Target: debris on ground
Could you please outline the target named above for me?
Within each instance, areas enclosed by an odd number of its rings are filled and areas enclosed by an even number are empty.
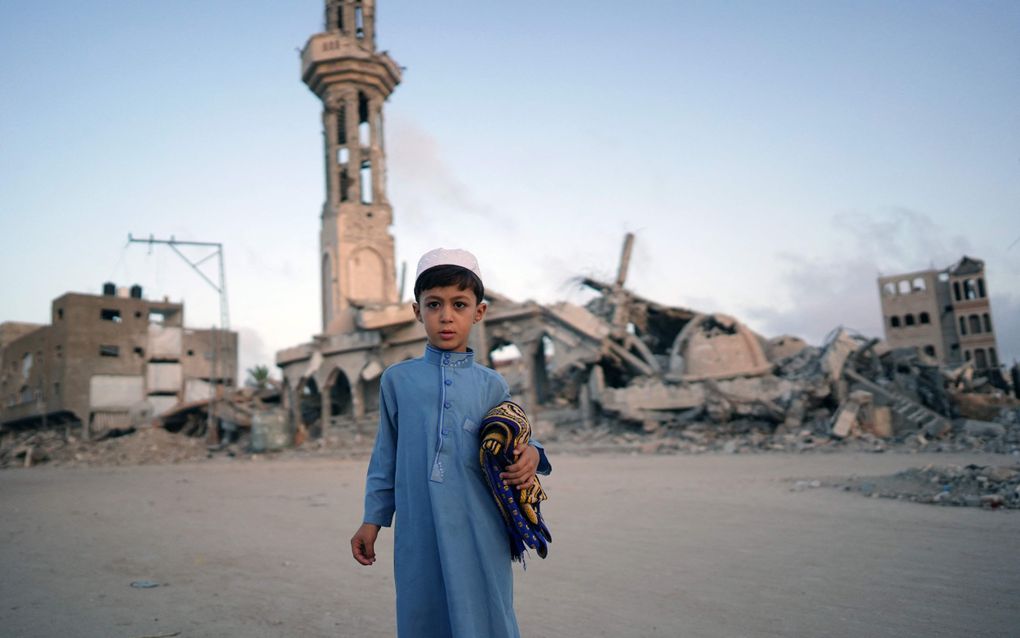
[[[825,482],[829,486],[875,498],[888,498],[928,504],[951,506],[980,507],[988,509],[1020,509],[1020,465],[1008,466],[983,466],[972,464],[964,466],[942,466],[928,465],[922,468],[912,468],[890,476],[878,477],[853,477],[844,481]]]

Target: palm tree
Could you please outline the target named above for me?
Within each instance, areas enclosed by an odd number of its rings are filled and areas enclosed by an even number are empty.
[[[256,365],[256,366],[247,370],[248,378],[245,384],[258,390],[264,390],[267,386],[269,379],[270,371],[268,366],[262,365]]]

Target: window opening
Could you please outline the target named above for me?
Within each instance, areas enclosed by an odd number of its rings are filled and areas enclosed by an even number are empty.
[[[969,318],[969,327],[972,334],[977,334],[981,333],[981,329],[980,318],[976,315],[970,315]]]
[[[965,354],[965,359],[966,361],[970,361],[971,359],[971,351],[967,350],[964,354]]]
[[[977,287],[978,295],[981,299],[986,297],[985,285],[983,279],[983,278],[977,278]]]
[[[930,317],[929,313],[925,312],[921,312],[919,316],[919,320],[920,324],[930,324]]]
[[[977,298],[977,292],[974,280],[970,279],[966,279],[964,283],[964,288],[965,296],[967,300],[972,300]]]
[[[906,280],[901,280],[898,284],[898,290],[900,294],[909,294],[911,291],[910,281]]]
[[[961,335],[966,335],[968,334],[967,330],[966,317],[959,317],[959,323],[960,331]]]
[[[923,277],[918,277],[913,280],[912,288],[914,292],[922,292],[926,291],[926,283]]]
[[[373,204],[372,193],[372,172],[370,160],[366,160],[361,163],[360,179],[361,203],[366,204]]]
[[[995,348],[989,348],[988,353],[990,366],[996,369],[999,365]]]
[[[355,8],[355,16],[356,36],[359,40],[364,38],[364,18],[362,6],[358,3]]]
[[[896,288],[894,282],[888,282],[883,285],[882,289],[885,296],[891,297],[896,295]]]
[[[337,143],[341,145],[345,145],[348,143],[346,125],[346,104],[341,104],[338,109],[337,114]]]
[[[349,201],[349,192],[351,181],[347,168],[345,166],[340,173],[340,201],[345,202]]]
[[[934,346],[930,345],[926,345],[924,348],[924,353],[928,355],[935,358],[936,354]]]
[[[898,316],[894,316],[890,317],[890,323],[891,327],[896,328],[900,327],[900,320]]]
[[[58,319],[62,320],[64,317],[64,313],[62,308],[58,308],[57,311],[57,315]]]
[[[908,313],[905,317],[904,320],[905,326],[911,326],[915,325],[915,319],[913,315]]]
[[[987,369],[987,360],[985,350],[980,348],[974,351],[975,368],[979,369]]]
[[[120,310],[114,309],[101,309],[101,319],[105,321],[110,321],[116,323],[121,323],[122,320]]]
[[[349,152],[347,147],[339,147],[337,153],[337,160],[338,164],[343,165],[347,164],[349,160]]]
[[[959,281],[954,281],[953,284],[954,297],[956,301],[962,301],[960,285]]]
[[[984,327],[985,332],[992,332],[992,328],[991,324],[990,315],[986,313],[982,315]]]
[[[371,145],[369,118],[369,102],[365,92],[358,92],[358,117],[359,125],[358,129],[359,143],[362,147],[367,147]]]
[[[119,357],[119,346],[115,345],[100,345],[99,350],[100,356],[105,357]]]

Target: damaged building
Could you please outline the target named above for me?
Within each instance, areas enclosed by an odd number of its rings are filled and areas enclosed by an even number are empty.
[[[225,331],[184,328],[184,306],[179,302],[144,300],[141,287],[120,288],[106,282],[102,295],[67,293],[51,302],[51,324],[0,323],[0,423],[6,429],[40,425],[81,424],[83,438],[112,429],[131,426],[163,413],[180,402],[210,397],[213,385],[234,386],[237,378],[237,333]]]
[[[795,336],[763,337],[732,316],[663,305],[635,294],[625,287],[634,237],[626,236],[614,282],[580,278],[579,284],[596,294],[587,304],[518,302],[490,290],[486,295],[490,311],[472,333],[470,344],[480,362],[501,370],[519,401],[545,418],[559,410],[582,431],[610,421],[645,433],[691,431],[696,426],[755,428],[772,436],[844,438],[863,432],[883,439],[920,432],[929,437],[946,436],[952,418],[961,415],[960,397],[983,388],[1000,393],[983,403],[1012,405],[1004,384],[985,384],[985,373],[997,363],[982,261],[966,257],[945,271],[926,271],[879,279],[888,336],[885,342],[838,329],[818,348]],[[309,342],[276,352],[276,361],[283,373],[282,399],[294,434],[322,434],[341,422],[357,422],[377,409],[380,374],[389,365],[421,354],[426,334],[402,298],[404,282],[397,286],[391,208],[386,192],[383,105],[400,81],[400,68],[387,53],[375,50],[374,1],[326,0],[325,32],[311,36],[302,53],[302,79],[322,103],[326,189],[320,236],[322,331]]]
[[[1000,366],[983,260],[965,256],[943,271],[932,269],[878,278],[885,339],[893,347],[914,347],[938,361],[952,366],[973,360],[976,369],[983,372]]]

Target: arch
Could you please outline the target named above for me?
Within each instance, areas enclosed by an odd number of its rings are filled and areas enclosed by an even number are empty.
[[[915,326],[915,319],[913,314],[909,313],[904,316],[904,326]]]
[[[890,317],[890,323],[891,327],[895,328],[899,328],[901,326],[901,322],[899,317],[894,315],[894,316]]]
[[[926,283],[924,277],[915,277],[912,282],[912,292],[922,292],[926,291]]]
[[[977,334],[981,333],[981,324],[980,319],[978,315],[970,315],[968,319],[969,321],[969,329],[972,334]]]
[[[921,312],[919,316],[919,324],[930,324],[930,316],[928,312]]]
[[[909,280],[900,280],[898,283],[898,293],[905,295],[911,293],[911,285]]]
[[[892,297],[896,295],[896,287],[894,282],[887,282],[882,285],[882,294],[888,297]]]
[[[349,298],[353,300],[373,302],[383,301],[385,294],[385,263],[380,253],[371,248],[364,247],[354,250],[348,260],[348,282]]]
[[[329,402],[330,416],[350,416],[353,412],[352,389],[347,376],[341,369],[335,368],[329,375],[326,385]]]
[[[964,282],[964,292],[966,300],[973,300],[978,298],[977,289],[974,279],[965,279]]]
[[[322,399],[319,390],[318,385],[312,376],[301,380],[297,387],[297,413],[300,423],[309,426],[316,422],[321,417],[321,403]]]
[[[975,366],[978,370],[982,370],[987,368],[987,359],[985,351],[983,348],[979,348],[974,351]]]

